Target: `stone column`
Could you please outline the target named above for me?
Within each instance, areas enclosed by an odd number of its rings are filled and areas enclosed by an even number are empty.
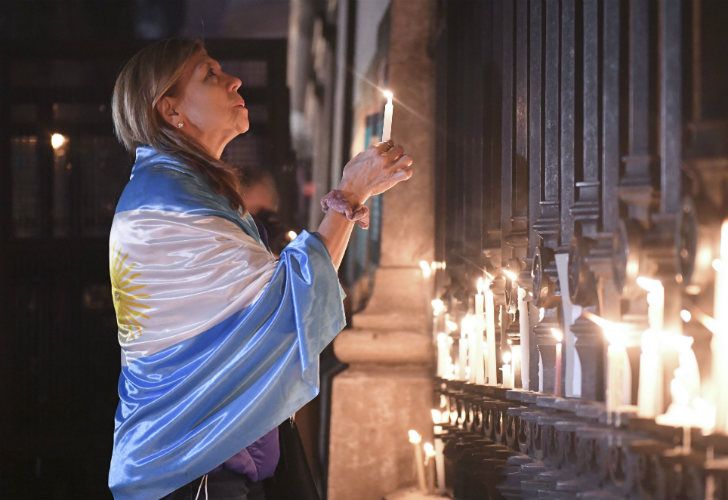
[[[350,367],[333,380],[328,491],[329,500],[375,500],[400,487],[414,482],[412,448],[407,439],[407,429],[414,428],[430,440],[431,430],[432,384],[434,356],[429,328],[430,283],[424,284],[418,264],[419,260],[433,261],[434,239],[434,63],[427,50],[435,10],[433,1],[392,0],[388,64],[389,84],[395,95],[395,108],[392,134],[394,142],[402,144],[415,160],[415,175],[411,180],[384,195],[380,266],[376,274],[373,294],[365,310],[352,318],[354,328],[341,333],[334,343],[336,356]]]

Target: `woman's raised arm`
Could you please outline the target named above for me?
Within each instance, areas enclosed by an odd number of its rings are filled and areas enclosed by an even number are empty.
[[[391,141],[377,144],[360,153],[346,164],[342,179],[337,189],[343,193],[347,201],[354,207],[365,203],[370,196],[380,194],[390,189],[400,182],[407,180],[413,175],[413,160],[404,153],[404,149],[400,145],[394,146]],[[331,256],[334,267],[338,270],[342,260],[352,232],[354,223],[346,218],[343,214],[329,209],[320,225],[318,231]]]

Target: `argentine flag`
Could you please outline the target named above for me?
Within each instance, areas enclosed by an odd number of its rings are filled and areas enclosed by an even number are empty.
[[[113,451],[108,482],[115,499],[155,499],[166,495],[211,470],[276,427],[318,393],[319,353],[344,328],[343,293],[327,250],[318,236],[304,231],[276,258],[264,247],[251,216],[231,209],[226,198],[214,192],[202,173],[171,156],[144,145],[138,149],[131,177],[118,203],[110,235],[110,275],[117,318],[122,367],[118,388],[120,401],[116,413]]]

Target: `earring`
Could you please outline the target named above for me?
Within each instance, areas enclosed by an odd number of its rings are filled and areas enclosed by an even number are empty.
[[[180,121],[179,123],[178,121],[177,128],[180,129],[184,126],[184,123]]]

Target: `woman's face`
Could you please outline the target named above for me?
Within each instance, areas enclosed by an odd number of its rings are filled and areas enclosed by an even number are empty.
[[[158,105],[158,109],[164,118],[171,126],[176,127],[183,133],[195,139],[215,157],[219,158],[224,148],[234,137],[249,130],[248,112],[243,99],[237,92],[243,82],[238,78],[224,73],[219,63],[213,59],[204,51],[199,51],[187,61],[181,77],[174,89],[174,95],[162,97]]]

